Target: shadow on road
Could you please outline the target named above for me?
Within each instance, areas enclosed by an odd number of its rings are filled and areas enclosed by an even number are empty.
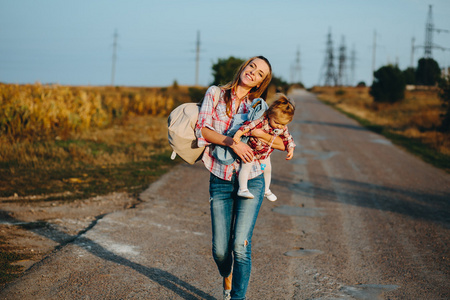
[[[313,196],[316,201],[328,201],[339,202],[352,205],[397,213],[416,219],[430,221],[444,226],[444,228],[450,228],[450,204],[448,200],[450,197],[450,193],[444,192],[429,193],[410,189],[407,190],[402,188],[390,187],[358,181],[338,178],[331,178],[316,175],[315,181],[320,182],[330,181],[334,184],[327,184],[328,187],[339,187],[338,189],[334,188],[328,188],[306,182],[294,183],[277,179],[273,179],[273,183],[283,186],[289,186],[297,195]]]
[[[14,218],[9,216],[7,212],[0,210],[1,221],[15,225],[54,241],[59,244],[55,249],[59,249],[70,243],[73,243],[81,248],[102,259],[124,266],[128,267],[134,270],[167,289],[171,290],[183,299],[203,299],[214,300],[215,298],[182,280],[168,272],[157,268],[149,267],[136,263],[118,255],[106,249],[94,241],[82,235],[94,226],[104,215],[100,216],[86,229],[76,235],[69,235],[59,230],[52,225],[44,222],[23,222]]]

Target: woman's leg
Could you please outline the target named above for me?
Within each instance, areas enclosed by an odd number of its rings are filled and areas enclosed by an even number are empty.
[[[233,299],[244,299],[250,278],[251,266],[251,239],[256,221],[264,195],[264,179],[263,174],[257,177],[248,181],[248,185],[250,192],[256,197],[253,199],[249,199],[237,198],[235,206],[235,215],[234,238],[233,248],[234,258],[232,289],[231,295]]]
[[[212,227],[212,247],[213,257],[218,267],[221,276],[226,277],[231,273],[232,267],[232,243],[231,239],[232,237],[233,215],[235,192],[235,182],[223,180],[211,174],[210,177],[210,188],[209,186],[210,198],[211,221]]]

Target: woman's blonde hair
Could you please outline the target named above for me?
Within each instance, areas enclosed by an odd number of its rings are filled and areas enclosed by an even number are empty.
[[[257,87],[253,87],[250,91],[248,95],[250,100],[261,97],[262,98],[266,98],[267,93],[267,89],[269,85],[272,78],[272,70],[271,65],[267,58],[263,56],[256,56],[249,59],[243,63],[235,74],[233,80],[221,87],[225,92],[225,97],[224,97],[227,107],[227,114],[231,116],[231,92],[236,89],[240,81],[240,76],[243,71],[252,61],[256,59],[260,59],[266,62],[269,68],[269,72],[264,79],[261,84]]]
[[[287,96],[281,93],[277,93],[276,96],[276,100],[273,102],[265,113],[268,118],[274,117],[280,121],[286,121],[285,124],[290,123],[292,120],[294,116],[295,111],[295,107],[293,103],[291,102]]]

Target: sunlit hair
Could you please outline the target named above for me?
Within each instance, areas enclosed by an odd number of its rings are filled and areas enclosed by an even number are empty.
[[[248,95],[249,99],[252,100],[256,98],[266,98],[267,93],[267,89],[269,85],[272,78],[272,70],[271,65],[268,60],[268,59],[263,56],[256,56],[249,59],[242,64],[239,68],[234,77],[232,81],[228,83],[221,87],[225,92],[224,98],[227,106],[227,113],[230,117],[231,113],[231,92],[236,89],[240,82],[240,76],[243,71],[252,61],[256,59],[260,59],[267,63],[269,70],[269,74],[266,74],[266,76],[262,82],[258,87],[253,87],[250,91]]]
[[[289,99],[287,96],[281,93],[276,93],[276,99],[270,106],[266,112],[266,116],[269,118],[274,118],[283,123],[287,124],[291,122],[294,116],[295,111],[295,107],[293,103]]]

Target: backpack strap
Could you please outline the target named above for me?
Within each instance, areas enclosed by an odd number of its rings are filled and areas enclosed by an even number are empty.
[[[214,108],[216,108],[218,104],[220,96],[221,90],[221,88],[217,86],[216,85],[216,90],[214,94]]]

